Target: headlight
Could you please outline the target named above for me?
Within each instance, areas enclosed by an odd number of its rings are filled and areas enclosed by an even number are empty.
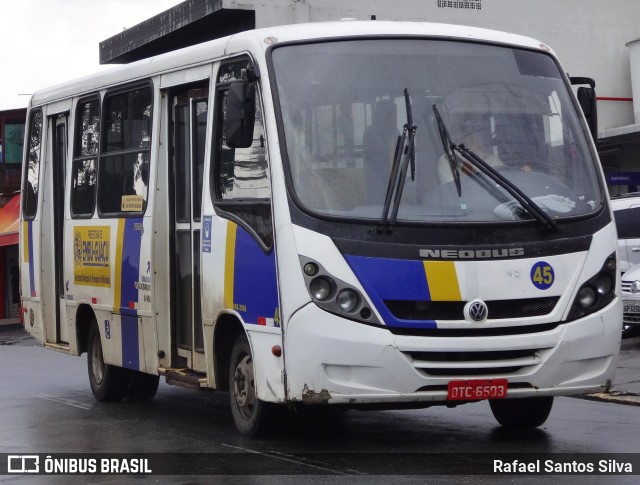
[[[575,320],[597,311],[611,303],[615,296],[615,283],[617,276],[615,253],[609,256],[598,273],[584,283],[578,291],[571,309],[568,316],[567,321]]]
[[[594,289],[588,286],[585,286],[580,289],[578,293],[577,298],[581,306],[586,309],[590,308],[594,305],[597,300],[597,295]]]
[[[331,296],[332,291],[332,287],[331,283],[327,278],[323,277],[318,277],[311,281],[310,286],[310,292],[312,297],[316,299],[321,301],[325,300]]]
[[[609,274],[605,274],[603,273],[598,276],[595,283],[597,292],[601,295],[605,295],[610,294],[613,290],[614,286],[614,282],[612,278]]]
[[[341,310],[346,313],[350,313],[355,310],[358,305],[358,297],[354,290],[347,289],[340,292],[337,297],[337,303]]]
[[[304,256],[299,256],[302,273],[309,293],[315,305],[328,312],[353,321],[376,325],[380,325],[380,322],[368,304],[366,299],[359,290],[352,285],[332,275],[320,264],[316,261]]]

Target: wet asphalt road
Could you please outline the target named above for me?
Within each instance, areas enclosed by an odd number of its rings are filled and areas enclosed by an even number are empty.
[[[239,453],[226,466],[227,475],[214,477],[157,476],[145,477],[50,477],[0,476],[0,483],[139,483],[214,483],[255,483],[390,483],[388,475],[394,475],[392,483],[559,483],[637,483],[638,476],[429,476],[458,469],[468,474],[475,453],[640,453],[640,407],[570,398],[557,398],[548,421],[539,429],[524,433],[508,432],[496,425],[486,402],[465,405],[454,409],[435,407],[424,410],[314,413],[288,419],[276,435],[268,439],[252,440],[236,435],[225,393],[198,393],[166,385],[163,381],[153,402],[107,404],[94,401],[88,383],[85,357],[72,357],[42,348],[33,340],[18,333],[0,337],[0,374],[0,453]],[[398,470],[409,470],[417,475],[400,475]],[[443,457],[433,453],[446,453],[447,466],[443,468]]]

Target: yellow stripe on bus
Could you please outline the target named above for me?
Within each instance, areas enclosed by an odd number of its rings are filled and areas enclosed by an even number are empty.
[[[425,261],[424,266],[431,299],[433,301],[461,301],[461,294],[459,286],[454,261]]]
[[[116,252],[114,264],[115,268],[113,289],[114,295],[114,312],[120,312],[121,304],[121,297],[122,293],[121,289],[122,281],[122,259],[124,240],[125,219],[121,217],[118,221],[116,240]]]
[[[23,236],[22,240],[23,246],[23,260],[26,264],[30,261],[29,246],[29,221],[23,221]]]
[[[234,297],[234,283],[235,261],[235,250],[236,242],[237,224],[228,221],[227,225],[227,229],[225,251],[225,263],[224,286],[224,304],[226,309],[233,309]]]

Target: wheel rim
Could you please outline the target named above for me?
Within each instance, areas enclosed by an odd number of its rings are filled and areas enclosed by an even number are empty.
[[[240,415],[243,419],[248,420],[252,417],[255,408],[256,398],[253,367],[251,356],[245,353],[239,357],[234,374],[234,387],[233,391],[237,409]]]
[[[91,353],[91,364],[92,372],[95,382],[98,384],[102,383],[104,376],[105,367],[101,345],[99,337],[99,334],[96,333],[93,341]]]

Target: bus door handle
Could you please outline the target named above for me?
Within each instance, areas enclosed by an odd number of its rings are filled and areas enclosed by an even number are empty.
[[[634,247],[630,249],[633,251],[631,252],[640,252],[640,247]]]

